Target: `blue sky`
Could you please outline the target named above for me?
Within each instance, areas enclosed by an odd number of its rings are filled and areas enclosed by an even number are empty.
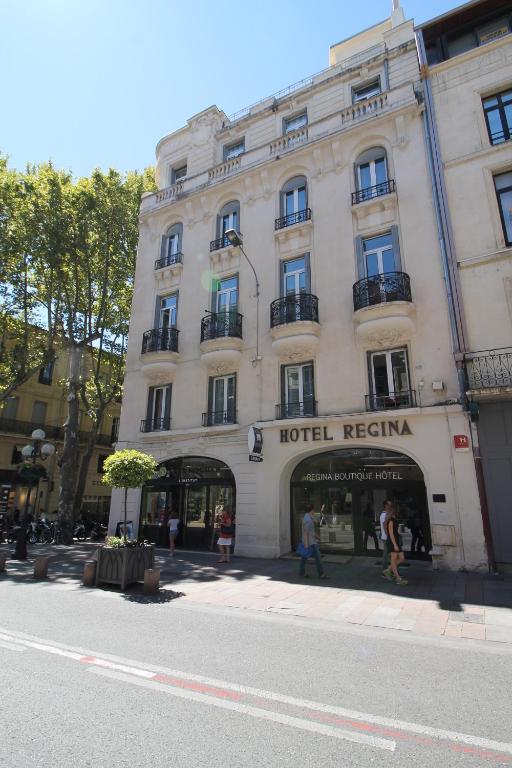
[[[3,118],[0,122],[0,151],[9,155],[14,168],[51,159],[57,167],[71,170],[76,175],[89,174],[94,167],[115,167],[122,171],[153,164],[156,141],[184,124],[187,118],[214,103],[229,114],[328,66],[328,46],[389,16],[392,0],[370,0],[354,3],[341,0],[260,0],[255,4],[203,0],[0,0],[0,71],[2,75]],[[406,16],[421,23],[459,4],[455,0],[403,0]]]

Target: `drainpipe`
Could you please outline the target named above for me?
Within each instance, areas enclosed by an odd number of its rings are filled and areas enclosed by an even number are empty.
[[[437,128],[434,100],[422,31],[418,29],[415,34],[425,105],[423,113],[423,123],[428,162],[445,284],[447,295],[452,345],[457,373],[461,402],[468,416],[472,445],[474,463],[482,518],[484,537],[487,552],[489,572],[495,572],[495,560],[487,497],[478,437],[478,430],[468,414],[467,383],[464,362],[464,355],[467,351],[467,330],[452,227],[444,176],[443,165]]]

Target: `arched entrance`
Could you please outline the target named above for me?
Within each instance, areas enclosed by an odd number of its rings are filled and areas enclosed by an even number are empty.
[[[171,510],[178,512],[180,523],[177,545],[189,549],[213,549],[215,545],[215,532],[223,506],[229,505],[234,514],[236,497],[234,476],[228,466],[221,461],[205,457],[190,456],[173,459],[162,463],[154,479],[148,482],[143,489],[141,517],[141,536],[162,546],[168,546],[168,520]]]
[[[292,473],[290,490],[292,542],[294,549],[300,538],[302,519],[307,504],[314,504],[316,529],[321,552],[377,555],[381,545],[379,538],[379,516],[385,499],[392,500],[397,510],[400,528],[406,553],[415,558],[427,559],[431,546],[430,526],[425,485],[422,470],[410,457],[394,451],[366,448],[345,448],[316,454],[301,461]]]

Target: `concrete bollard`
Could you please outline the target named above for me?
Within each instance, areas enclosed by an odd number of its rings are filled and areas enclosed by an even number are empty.
[[[89,587],[94,587],[96,582],[96,578],[97,560],[87,560],[84,565],[83,577],[82,582],[84,586]]]
[[[48,566],[50,557],[46,556],[36,557],[34,563],[34,579],[46,579],[48,574]]]
[[[144,594],[153,594],[158,593],[159,589],[160,570],[154,569],[146,569],[144,572]]]
[[[4,553],[0,553],[0,573],[5,572],[5,566],[8,555]]]

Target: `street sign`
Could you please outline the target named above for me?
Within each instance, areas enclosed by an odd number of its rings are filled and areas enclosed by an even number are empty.
[[[256,427],[251,426],[248,431],[248,448],[250,454],[261,454],[262,452],[263,441],[262,430]]]
[[[463,434],[454,435],[454,446],[456,451],[469,451],[469,441],[467,436]]]
[[[263,457],[258,455],[250,454],[249,457],[249,461],[256,462],[261,462],[263,461]]]

